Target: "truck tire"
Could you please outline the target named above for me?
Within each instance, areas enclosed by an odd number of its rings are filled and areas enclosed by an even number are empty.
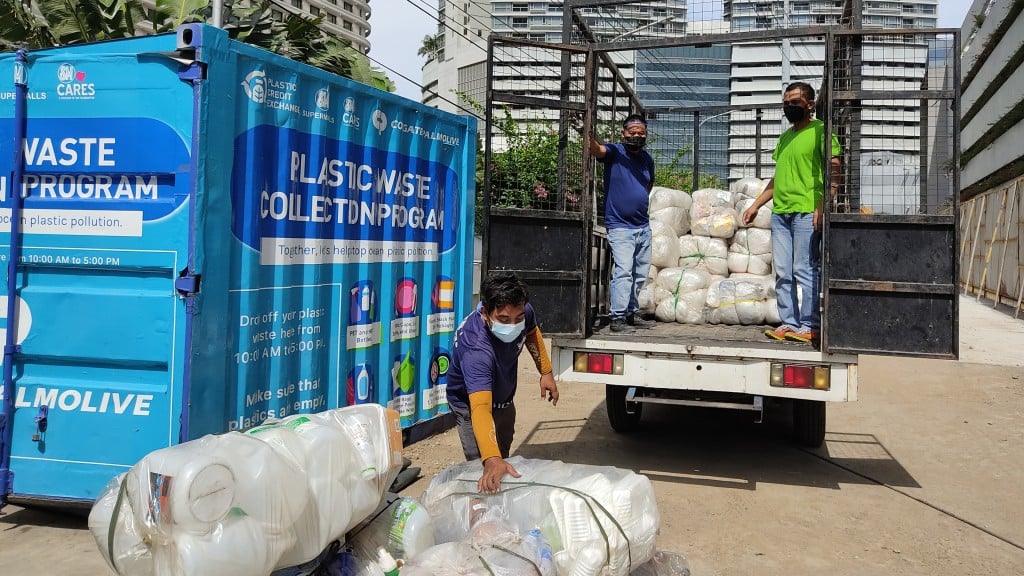
[[[793,400],[793,423],[794,435],[796,442],[803,446],[815,448],[819,447],[823,444],[826,430],[826,403],[822,401],[802,400]]]
[[[633,432],[639,428],[642,411],[642,403],[636,402],[627,402],[626,397],[628,390],[627,386],[606,385],[606,407],[610,425],[615,432],[622,433]]]

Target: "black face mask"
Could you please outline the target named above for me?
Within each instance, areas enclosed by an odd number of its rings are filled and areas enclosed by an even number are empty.
[[[646,137],[636,136],[628,136],[623,138],[624,147],[630,152],[637,152],[643,149],[646,144]]]
[[[786,118],[792,123],[798,123],[806,118],[807,111],[804,107],[796,105],[785,105],[783,110]]]

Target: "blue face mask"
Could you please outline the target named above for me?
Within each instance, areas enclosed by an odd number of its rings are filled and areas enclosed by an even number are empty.
[[[525,320],[515,324],[505,324],[496,322],[492,322],[490,329],[497,338],[503,342],[508,343],[512,343],[521,335],[525,328]]]

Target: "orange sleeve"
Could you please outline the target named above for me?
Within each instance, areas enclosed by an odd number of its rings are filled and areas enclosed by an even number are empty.
[[[533,357],[541,375],[550,374],[553,370],[550,359],[544,343],[542,334],[539,327],[535,327],[527,336],[526,340],[528,349]]]
[[[492,412],[493,399],[491,391],[480,391],[469,394],[471,423],[482,461],[492,457],[501,457],[496,438],[496,430]]]

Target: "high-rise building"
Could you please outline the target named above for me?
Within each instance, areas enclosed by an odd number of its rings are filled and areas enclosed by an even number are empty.
[[[276,7],[271,9],[272,18],[283,19],[285,12],[300,14],[310,18],[323,17],[320,27],[326,34],[347,40],[351,46],[365,54],[370,51],[370,42],[368,38],[371,30],[369,20],[371,13],[368,0],[273,0]],[[146,10],[155,10],[156,0],[142,0]]]
[[[351,46],[365,54],[370,51],[370,42],[369,38],[371,31],[369,20],[371,13],[370,0],[274,0],[275,4],[279,6],[281,10],[275,9],[273,13],[283,15],[284,11],[301,14],[311,17],[318,17],[323,16],[320,27],[328,34],[349,41]]]
[[[802,80],[818,90],[824,81],[825,43],[820,38],[799,38],[746,43],[732,46],[731,104],[750,106],[754,113],[733,113],[729,150],[730,179],[753,175],[752,169],[760,168],[760,178],[773,175],[772,153],[779,134],[788,127],[781,114],[781,98],[785,85]],[[843,0],[723,0],[723,10],[733,32],[790,28],[841,23]],[[920,114],[914,102],[895,101],[887,103],[866,103],[862,115],[861,159],[870,161],[875,153],[899,154],[899,161],[917,165],[920,145]],[[922,38],[908,41],[899,38],[900,47],[883,41],[865,44],[860,69],[865,89],[920,89],[928,63],[928,44]],[[898,2],[863,0],[862,24],[863,28],[936,28],[938,0]],[[756,116],[758,108],[762,110],[759,137]]]
[[[562,2],[551,2],[492,0],[440,0],[438,33],[442,47],[436,58],[427,62],[423,69],[423,103],[453,112],[461,112],[454,104],[445,100],[456,100],[464,94],[482,105],[486,80],[487,40],[491,32],[513,37],[550,42],[562,42]],[[580,9],[584,19],[597,38],[607,41],[625,38],[635,39],[686,34],[686,0],[663,0],[658,2],[632,4]],[[530,62],[529,68],[503,58],[494,69],[494,80],[522,95],[549,98],[559,98],[558,81],[561,71],[559,59],[554,54],[550,59],[524,59],[520,62]],[[613,55],[626,78],[632,79],[633,54],[624,52]]]
[[[729,112],[720,109],[730,104],[731,47],[727,45],[686,46],[637,51],[635,90],[648,112],[650,132],[656,136],[650,140],[648,147],[659,166],[673,164],[680,169],[689,170],[693,167],[695,145],[699,142],[698,173],[716,176],[722,183],[728,179],[728,164]],[[729,24],[723,21],[688,22],[687,34],[696,35],[729,32]],[[699,133],[699,138],[694,137],[695,131]]]

